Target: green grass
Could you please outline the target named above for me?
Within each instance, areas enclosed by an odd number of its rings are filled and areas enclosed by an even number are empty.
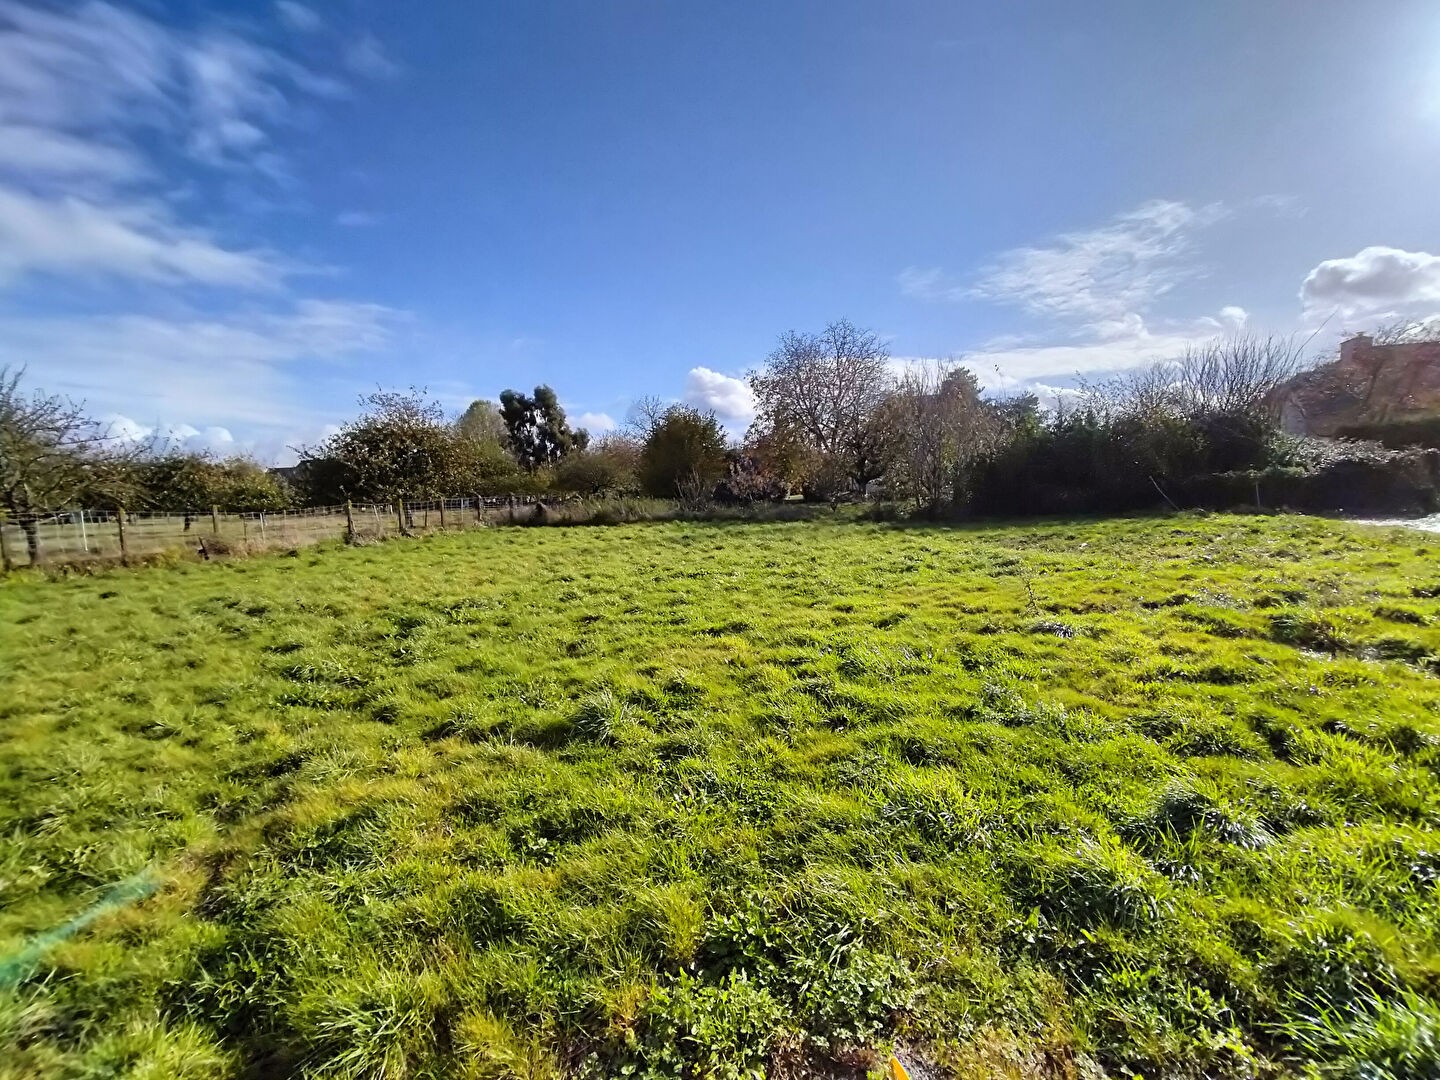
[[[860,1074],[891,1044],[960,1076],[1440,1076],[1440,543],[1427,537],[1300,518],[1180,517],[944,529],[840,522],[495,529],[366,547],[0,586],[0,1075],[8,1077],[710,1076]]]

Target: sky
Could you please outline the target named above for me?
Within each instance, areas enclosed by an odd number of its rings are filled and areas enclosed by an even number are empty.
[[[574,421],[601,433],[643,394],[714,408],[732,433],[743,432],[753,405],[743,380],[787,330],[817,330],[838,317],[877,331],[894,357],[960,359],[997,395],[1032,390],[1051,402],[1081,378],[1161,359],[1218,333],[1292,334],[1318,353],[1348,331],[1440,311],[1440,3],[1424,0],[1209,0],[1201,5],[1122,0],[984,3],[822,0],[711,4],[662,0],[433,0],[0,2],[0,364],[25,365],[28,384],[74,397],[122,433],[283,463],[358,412],[357,397],[378,387],[424,387],[452,410],[508,387],[554,386]]]

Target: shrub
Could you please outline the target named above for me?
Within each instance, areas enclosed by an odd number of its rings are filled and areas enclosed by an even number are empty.
[[[641,456],[641,480],[645,491],[650,495],[663,498],[678,498],[687,503],[707,501],[726,470],[725,439],[715,414],[676,404],[665,411],[648,433]]]

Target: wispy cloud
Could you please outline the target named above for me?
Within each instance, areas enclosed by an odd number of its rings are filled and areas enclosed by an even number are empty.
[[[1002,253],[971,278],[954,278],[939,267],[908,267],[898,275],[898,283],[905,294],[931,301],[984,300],[1018,306],[1034,314],[1050,318],[1097,324],[1122,323],[1129,317],[1143,314],[1178,284],[1198,271],[1188,260],[1195,231],[1220,219],[1227,211],[1217,203],[1199,208],[1171,200],[1152,200],[1098,228],[1061,234],[1047,244],[1020,247]]]
[[[1053,243],[1007,251],[981,273],[972,293],[979,298],[1019,305],[1034,313],[1064,319],[1106,322],[1144,313],[1196,269],[1183,259],[1190,251],[1193,231],[1218,219],[1225,212],[1218,206],[1194,208],[1182,202],[1155,200],[1120,216],[1101,228],[1059,235]]]
[[[56,144],[70,143],[67,165],[77,168],[76,141],[133,151],[129,136],[148,131],[173,136],[190,155],[207,164],[250,165],[271,142],[271,131],[292,121],[297,100],[344,94],[344,84],[296,62],[274,47],[218,23],[192,32],[167,26],[139,13],[94,0],[69,10],[34,7],[8,0],[0,0],[0,124],[25,129],[32,144],[48,133],[52,155]],[[106,154],[97,159],[98,170],[109,175],[118,159]]]
[[[292,0],[277,0],[275,6],[278,17],[289,29],[302,33],[313,33],[322,27],[323,21],[317,12],[312,8]]]
[[[344,62],[351,71],[366,78],[379,79],[392,78],[399,74],[400,67],[388,54],[379,40],[372,34],[365,34],[353,41],[344,51]]]
[[[113,145],[98,139],[88,139],[63,131],[20,123],[0,124],[0,172],[11,176],[99,178],[107,182],[130,181],[143,174],[147,170],[139,155],[123,145]]]
[[[1173,200],[1151,200],[1094,228],[1063,233],[1048,241],[1004,251],[968,277],[952,277],[940,268],[907,268],[897,282],[906,294],[932,301],[983,301],[1015,307],[1039,321],[1020,335],[1006,335],[967,353],[963,361],[995,392],[1038,389],[1053,397],[1064,389],[1047,383],[1079,374],[1122,369],[1173,356],[1199,341],[1244,327],[1249,314],[1237,305],[1226,305],[1215,315],[1160,317],[1162,302],[1182,283],[1203,273],[1195,258],[1195,235],[1231,212],[1219,204],[1196,206]]]
[[[338,362],[386,348],[404,315],[380,305],[307,300],[278,311],[173,319],[131,315],[101,315],[79,318],[12,317],[0,319],[0,364],[27,364],[44,378],[46,388],[105,403],[103,407],[150,425],[159,420],[203,426],[244,424],[265,430],[320,422],[299,382],[300,375],[316,376],[315,362]]]
[[[59,282],[121,281],[129,287],[116,293],[146,310],[203,310],[206,314],[160,317],[130,311],[0,318],[0,363],[26,364],[39,384],[80,397],[138,427],[178,432],[182,441],[225,444],[235,424],[271,440],[320,428],[299,376],[316,377],[316,363],[340,361],[385,349],[403,314],[377,304],[297,298],[292,287],[301,261],[224,231],[215,223],[230,220],[212,206],[205,221],[193,217],[198,203],[175,197],[176,182],[223,175],[223,189],[243,202],[289,179],[284,149],[287,132],[318,103],[350,93],[345,82],[294,58],[285,48],[283,31],[321,33],[326,29],[313,9],[289,0],[274,5],[275,25],[205,18],[196,26],[169,25],[138,10],[96,0],[61,7],[0,0],[0,291],[36,276]],[[328,40],[334,66],[358,70],[333,34]],[[323,55],[324,40],[306,54]]]
[[[295,267],[269,252],[225,249],[202,230],[178,224],[164,205],[149,201],[94,203],[72,195],[48,199],[0,185],[0,287],[32,272],[95,278],[121,277],[156,283],[176,283],[272,290]]]
[[[273,48],[220,25],[191,31],[165,26],[144,15],[95,0],[67,10],[0,0],[0,287],[36,273],[251,289],[274,287],[293,264],[269,253],[227,243],[209,230],[183,222],[166,192],[175,172],[157,157],[162,147],[175,149],[199,165],[246,171],[272,180],[285,172],[271,133],[291,122],[296,100],[337,91],[340,84],[298,65]]]

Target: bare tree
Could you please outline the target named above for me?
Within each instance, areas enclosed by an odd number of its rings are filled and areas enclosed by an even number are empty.
[[[32,565],[41,560],[36,516],[67,506],[94,481],[95,467],[122,456],[124,450],[115,444],[106,428],[87,417],[82,404],[38,390],[27,392],[22,386],[25,368],[0,367],[0,507],[17,520],[25,535]]]
[[[1189,347],[1179,359],[1160,361],[1098,383],[1081,383],[1083,399],[1101,415],[1111,418],[1168,416],[1193,419],[1222,415],[1256,417],[1270,416],[1276,407],[1276,391],[1299,371],[1302,351],[1291,337],[1240,336],[1214,339]]]
[[[1270,416],[1274,413],[1276,391],[1300,370],[1302,349],[1292,337],[1244,335],[1217,339],[1189,348],[1175,365],[1177,403],[1186,415]]]
[[[840,319],[818,334],[786,332],[762,370],[750,373],[749,382],[759,409],[751,434],[791,432],[862,485],[877,462],[866,426],[894,387],[887,350],[875,334]]]
[[[933,361],[910,367],[901,377],[898,388],[882,409],[887,423],[895,433],[888,475],[892,487],[912,499],[916,506],[934,512],[962,497],[964,469],[967,463],[985,448],[1001,428],[996,413],[981,400],[977,379],[970,371],[953,363]]]
[[[624,434],[642,444],[649,439],[655,430],[664,420],[671,406],[657,396],[648,395],[638,399],[632,403],[627,413],[624,426]]]

